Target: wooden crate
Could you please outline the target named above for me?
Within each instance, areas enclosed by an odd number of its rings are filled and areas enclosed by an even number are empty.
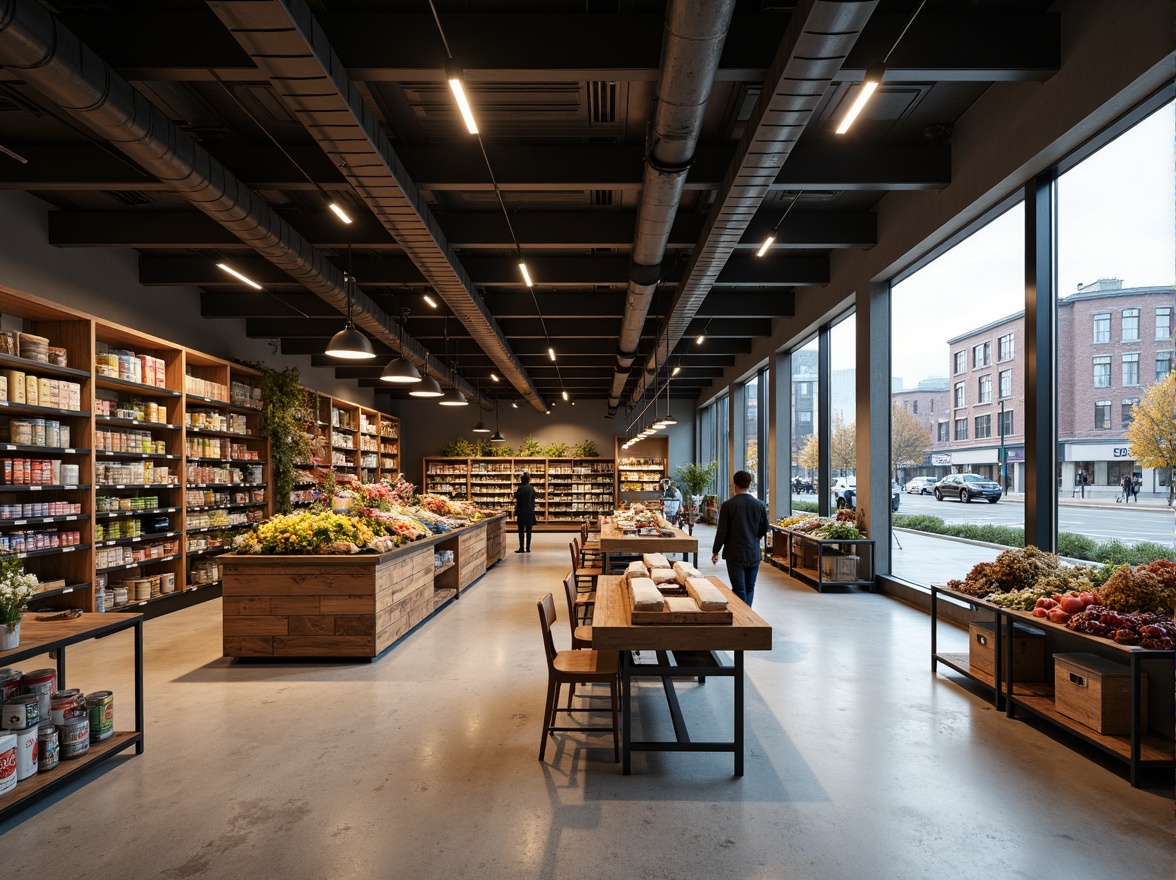
[[[1055,706],[1058,712],[1102,734],[1129,734],[1131,725],[1131,676],[1129,667],[1089,653],[1054,654]],[[1141,730],[1147,731],[1147,677],[1141,675]]]
[[[1013,648],[1013,680],[1024,682],[1043,681],[1045,676],[1045,637],[1044,631],[1014,623]],[[969,662],[973,670],[993,680],[995,674],[995,623],[990,621],[978,621],[969,626],[970,638]]]
[[[848,555],[827,552],[822,555],[822,575],[824,580],[835,581],[854,581],[858,579],[858,571],[859,557],[855,555]]]

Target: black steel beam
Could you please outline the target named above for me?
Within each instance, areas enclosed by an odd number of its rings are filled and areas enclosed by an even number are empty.
[[[150,249],[249,249],[223,227],[202,213],[138,211],[54,211],[49,213],[49,242],[58,248],[95,247]],[[528,251],[550,249],[627,248],[632,245],[636,215],[633,211],[513,213],[510,219],[519,240]],[[782,219],[779,211],[758,214],[738,248],[756,251],[769,231],[776,229],[777,247],[808,248],[858,248],[876,245],[876,215],[868,213],[795,212]],[[294,216],[286,218],[298,233],[321,249],[345,249],[349,234],[354,248],[400,250],[391,235],[372,215],[355,210],[351,227],[345,227],[326,211]],[[438,221],[452,245],[459,250],[512,248],[514,244],[501,213],[449,213],[438,215]],[[668,245],[670,249],[690,249],[696,244],[705,219],[703,215],[682,213],[675,220]]]
[[[734,318],[696,318],[689,326],[685,338],[694,340],[701,334],[706,334],[703,345],[697,347],[704,348],[711,339],[733,338],[749,338],[771,335],[771,322],[749,318],[744,319]]]
[[[719,277],[717,286],[787,287],[824,284],[828,282],[829,262],[826,256],[802,257],[776,256],[761,258],[747,256],[731,259]],[[629,258],[614,256],[529,257],[527,266],[537,288],[567,287],[586,288],[604,284],[623,285],[629,278]],[[241,289],[245,285],[216,266],[217,260],[208,257],[143,255],[139,259],[139,281],[145,285],[192,285],[204,287]],[[354,257],[353,268],[359,285],[391,286],[424,285],[425,281],[416,267],[407,257],[396,255]],[[466,258],[464,264],[475,284],[481,287],[508,287],[526,291],[515,257]],[[268,261],[260,257],[234,256],[224,261],[263,287],[301,287],[298,283]],[[682,268],[676,264],[666,272],[664,284],[675,284]],[[345,259],[339,258],[340,268],[346,268]]]
[[[761,293],[743,293],[713,290],[706,297],[697,313],[698,317],[736,317],[751,318],[792,317],[795,313],[795,295],[792,291]]]
[[[920,142],[878,145],[854,140],[843,143],[799,142],[771,188],[778,190],[874,191],[941,188],[950,182],[950,146]],[[642,187],[643,149],[640,143],[533,146],[513,143],[508,146],[487,146],[501,188],[516,191],[578,191],[606,189],[636,192]],[[170,191],[169,187],[93,145],[82,143],[15,142],[4,146],[37,160],[26,165],[5,162],[0,168],[0,189],[49,190],[103,190]],[[305,170],[306,175],[269,143],[209,142],[209,151],[252,189],[289,191],[348,190],[349,186],[324,153],[295,145],[284,146]],[[427,146],[398,145],[398,153],[421,191],[494,192],[478,147],[452,142]],[[703,192],[717,189],[729,163],[731,147],[725,144],[700,144],[685,188]]]
[[[447,36],[462,60],[464,75],[476,93],[476,82],[655,81],[664,17],[657,14],[593,15],[445,14]],[[904,80],[1039,81],[1060,65],[1060,17],[1049,13],[1001,13],[922,13],[911,26],[888,62],[888,71]],[[261,78],[248,56],[209,12],[200,10],[191,12],[78,13],[60,15],[63,22],[129,79],[188,81],[234,80],[255,81]],[[425,14],[315,12],[353,81],[442,82],[443,68],[436,62],[437,40],[433,19]],[[718,81],[763,81],[789,17],[770,13],[737,13],[732,20],[716,76]],[[883,57],[904,25],[907,15],[876,13],[841,71],[841,78],[859,80],[865,66]]]

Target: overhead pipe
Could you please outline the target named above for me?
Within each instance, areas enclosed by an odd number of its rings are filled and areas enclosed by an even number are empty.
[[[663,331],[658,337],[646,365],[646,373],[638,380],[629,399],[635,405],[647,383],[650,368],[670,357],[717,280],[802,133],[814,115],[878,4],[876,0],[837,3],[832,0],[800,0],[793,12],[759,98],[680,281]]]
[[[492,361],[501,375],[538,411],[548,408],[448,241],[427,204],[341,62],[305,0],[262,0],[245,3],[210,0],[209,6],[275,87],[276,94],[345,176],[360,197]]]
[[[0,0],[0,64],[194,205],[341,313],[347,313],[348,293],[344,274],[254,193],[58,21],[43,4],[15,0]],[[418,366],[444,376],[446,367],[410,336],[400,339],[393,319],[360,290],[354,291],[354,323]],[[488,411],[493,407],[467,382],[455,376],[458,389]]]
[[[640,339],[656,289],[663,275],[663,262],[670,233],[699,140],[704,113],[710,96],[735,4],[732,0],[671,0],[666,17],[656,98],[646,144],[646,159],[630,266],[630,277],[619,339],[615,371],[608,398],[608,417],[615,417],[632,365],[637,358]]]

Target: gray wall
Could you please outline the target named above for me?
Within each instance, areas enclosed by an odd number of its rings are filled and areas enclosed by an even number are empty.
[[[305,386],[368,406],[375,405],[373,390],[358,388],[355,383],[336,380],[332,369],[310,367],[310,357],[274,355],[267,340],[246,338],[244,319],[204,319],[200,314],[199,289],[192,287],[144,287],[138,283],[138,253],[131,250],[55,248],[48,243],[46,216],[52,207],[34,196],[23,192],[0,191],[0,284],[218,357],[261,361],[276,369],[298,366]],[[241,296],[261,296],[265,293],[242,290]]]

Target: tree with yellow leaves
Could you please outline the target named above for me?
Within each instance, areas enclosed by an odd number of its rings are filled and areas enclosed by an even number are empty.
[[[1168,470],[1169,504],[1173,501],[1173,477],[1176,470],[1176,370],[1148,389],[1139,403],[1133,406],[1131,411],[1132,421],[1126,431],[1132,458],[1143,467]]]
[[[900,468],[923,465],[926,453],[932,444],[931,434],[925,425],[906,408],[894,405],[891,418],[891,465],[894,470],[894,478],[898,480],[898,472]]]

